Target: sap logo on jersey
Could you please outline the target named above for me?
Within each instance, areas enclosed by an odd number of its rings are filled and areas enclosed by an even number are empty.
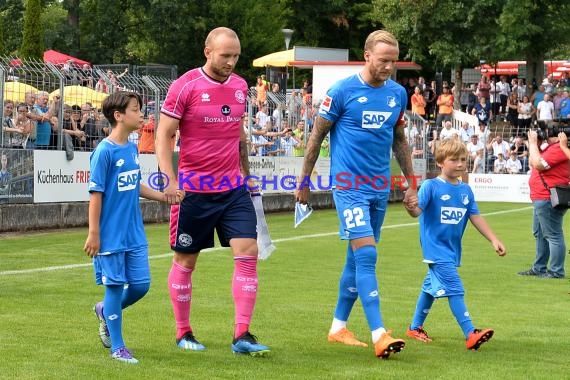
[[[392,114],[391,112],[383,112],[367,111],[363,111],[362,118],[362,128],[378,129],[381,128],[386,120],[389,119]]]
[[[139,169],[135,169],[137,170],[133,170],[119,173],[118,178],[118,191],[127,191],[135,189],[141,178]]]
[[[466,213],[467,208],[447,207],[441,207],[441,213],[440,222],[443,224],[458,224],[463,218]]]

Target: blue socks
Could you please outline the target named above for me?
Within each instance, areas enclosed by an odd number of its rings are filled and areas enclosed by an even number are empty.
[[[453,314],[461,328],[465,337],[467,338],[469,334],[475,329],[465,304],[463,295],[457,295],[448,297],[449,306]],[[423,325],[428,315],[435,298],[428,293],[422,291],[418,299],[413,319],[409,329],[415,330]]]
[[[462,295],[448,297],[449,306],[451,310],[462,330],[466,338],[475,328],[472,323],[471,319],[464,301],[464,296]]]
[[[105,295],[103,301],[103,305],[104,315],[112,344],[111,351],[112,352],[119,348],[125,346],[122,334],[122,309],[123,309],[135,303],[143,297],[149,291],[150,283],[142,284],[130,284],[125,290],[124,285],[105,285]]]
[[[150,283],[143,283],[141,284],[131,284],[123,291],[122,296],[122,302],[121,300],[122,310],[133,304],[145,296],[148,291],[150,287]]]
[[[354,304],[358,296],[356,285],[356,266],[353,251],[349,242],[347,250],[346,262],[340,279],[338,300],[334,315],[334,318],[343,321],[347,321]]]
[[[112,352],[121,347],[125,346],[125,344],[122,335],[122,313],[121,300],[123,292],[123,285],[106,285],[105,296],[104,295],[103,306],[104,314],[112,344],[111,351]]]
[[[371,331],[373,331],[384,326],[381,316],[380,309],[380,304],[378,286],[376,275],[376,270],[377,254],[375,246],[364,246],[354,251],[356,274],[356,287],[362,303],[363,309]]]
[[[423,326],[423,325],[429,313],[435,299],[433,296],[428,293],[422,291],[417,301],[416,308],[412,322],[410,326],[411,331]]]

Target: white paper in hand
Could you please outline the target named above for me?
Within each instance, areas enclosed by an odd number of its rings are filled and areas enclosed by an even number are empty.
[[[272,243],[264,213],[262,198],[262,193],[253,193],[251,195],[254,206],[256,212],[257,224],[257,230],[258,260],[264,260],[268,258],[276,248]]]
[[[294,228],[296,228],[306,219],[310,216],[313,211],[312,207],[310,205],[306,204],[302,204],[298,202],[296,202],[295,207],[295,219]]]

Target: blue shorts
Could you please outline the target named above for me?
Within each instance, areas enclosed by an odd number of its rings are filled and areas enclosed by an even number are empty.
[[[377,244],[380,239],[380,232],[386,212],[389,192],[375,193],[371,193],[357,192],[349,190],[343,190],[333,189],[333,196],[340,223],[339,233],[342,240],[351,240],[364,237],[373,236]]]
[[[197,253],[204,249],[214,247],[214,228],[217,232],[221,246],[228,247],[231,238],[257,238],[257,220],[254,207],[249,193],[243,186],[233,190],[219,193],[195,193],[187,192],[181,204],[172,206],[170,218],[170,245],[174,251],[184,253]]]
[[[437,298],[461,295],[465,293],[463,284],[459,276],[456,265],[453,263],[443,263],[441,264],[428,264],[428,272],[424,280],[422,287],[422,291],[428,293],[434,297]]]
[[[115,252],[94,257],[93,262],[96,283],[99,285],[113,285],[134,284],[139,284],[150,283],[150,272],[147,245],[139,248],[122,252]]]

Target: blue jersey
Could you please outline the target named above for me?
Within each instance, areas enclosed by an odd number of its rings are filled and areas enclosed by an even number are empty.
[[[394,129],[398,125],[403,124],[403,116],[407,103],[407,95],[404,88],[392,80],[387,80],[381,87],[372,87],[363,80],[360,73],[336,82],[329,90],[319,109],[319,115],[329,121],[334,123],[330,133],[330,149],[332,184],[338,189],[351,189],[369,192],[390,192],[390,156],[394,133]],[[361,176],[359,182],[369,181],[357,186],[357,176]]]
[[[479,211],[471,188],[465,183],[452,184],[439,177],[423,182],[418,193],[419,207],[422,211],[420,218],[420,240],[425,263],[452,263],[460,267],[462,250],[461,242],[467,223],[471,215],[478,215]]]
[[[139,202],[141,174],[138,157],[138,151],[136,145],[130,142],[123,145],[118,145],[105,138],[97,147],[90,157],[90,175],[89,192],[103,192],[100,222],[100,253],[112,253],[135,249],[147,245]]]

